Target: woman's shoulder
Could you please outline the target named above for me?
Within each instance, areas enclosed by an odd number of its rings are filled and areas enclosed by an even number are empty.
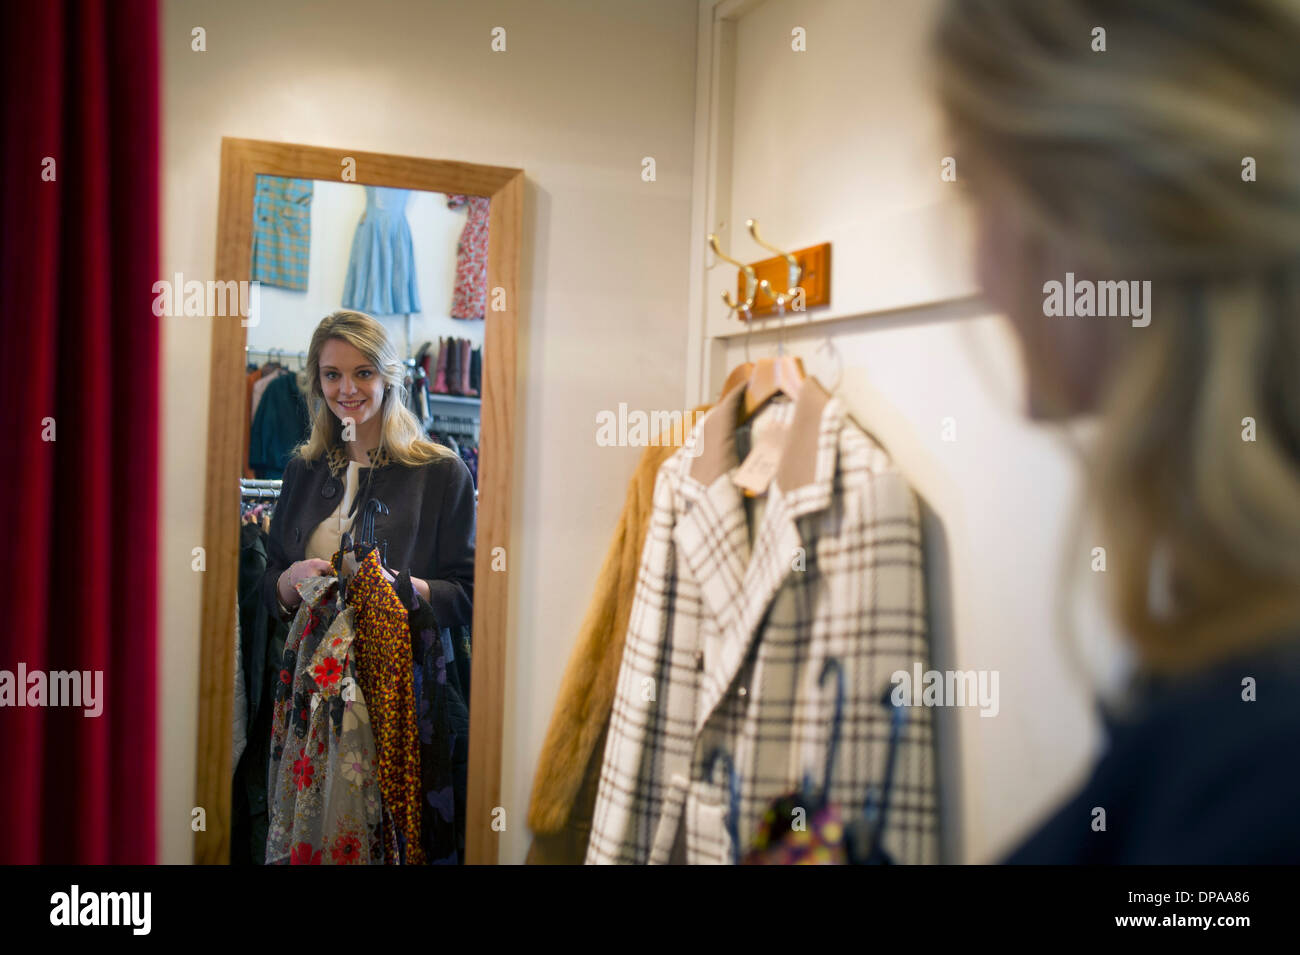
[[[329,475],[329,469],[324,459],[311,459],[302,456],[301,452],[295,452],[286,463],[282,477],[282,490],[316,479],[320,480]]]
[[[1109,722],[1110,744],[1080,791],[1009,860],[1022,862],[1251,863],[1300,859],[1300,823],[1292,809],[1300,800],[1300,762],[1291,757],[1300,727],[1300,638],[1236,656],[1198,674],[1148,685],[1141,705]]]
[[[444,447],[431,445],[420,450],[420,458],[408,464],[403,464],[394,460],[390,463],[441,481],[456,480],[469,477],[468,465],[454,452]]]
[[[1256,737],[1268,730],[1289,731],[1300,727],[1300,708],[1293,704],[1300,695],[1300,633],[1263,646],[1236,653],[1213,665],[1186,676],[1148,679],[1140,683],[1143,701],[1129,716],[1117,718],[1112,727],[1118,737],[1202,738],[1212,743],[1243,732]]]

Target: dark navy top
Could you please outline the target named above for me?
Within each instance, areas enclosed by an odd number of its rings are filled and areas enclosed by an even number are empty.
[[[1300,636],[1265,650],[1251,651],[1197,675],[1174,680],[1139,680],[1138,706],[1126,715],[1104,717],[1111,743],[1083,788],[1003,861],[1012,864],[1300,864]],[[1105,808],[1105,831],[1094,831],[1094,807]],[[1243,700],[1247,677],[1254,679],[1254,702]]]

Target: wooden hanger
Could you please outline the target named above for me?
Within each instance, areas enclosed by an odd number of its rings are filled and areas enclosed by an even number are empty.
[[[751,375],[745,395],[741,423],[750,418],[772,397],[781,392],[795,399],[806,376],[801,358],[784,354],[781,338],[778,338],[778,356],[771,359],[760,359]],[[759,233],[757,221],[751,218],[746,220],[746,226],[755,242],[784,258],[787,264],[787,286],[784,292],[776,294],[766,279],[760,282],[758,288],[772,300],[776,307],[782,330],[787,303],[797,294],[803,271],[795,256],[765,241]]]
[[[738,406],[735,426],[739,427],[749,421],[774,397],[782,394],[796,400],[807,376],[800,358],[784,354],[783,342],[778,339],[778,356],[753,362],[747,361],[731,371],[723,385],[724,396],[736,387],[745,387]],[[756,220],[750,219],[746,223],[754,239],[760,244],[775,251],[786,259],[789,270],[787,288],[784,293],[776,293],[765,279],[755,284],[754,268],[738,262],[721,253],[714,235],[709,236],[710,244],[717,255],[741,268],[746,276],[747,299],[743,302],[734,302],[728,291],[722,296],[730,309],[748,323],[753,321],[752,308],[755,297],[760,290],[772,300],[783,323],[787,302],[798,292],[798,282],[802,272],[795,257],[765,242],[758,233]],[[742,485],[745,498],[755,498],[760,494],[746,485]],[[748,330],[745,350],[748,357]]]
[[[801,358],[784,354],[779,343],[777,357],[759,359],[757,363],[747,361],[731,371],[724,383],[722,394],[726,394],[743,381],[746,387],[738,414],[737,426],[749,420],[774,396],[783,394],[795,399],[806,376]],[[772,299],[783,322],[787,302],[797,291],[802,271],[795,256],[765,241],[759,233],[756,219],[746,219],[746,225],[753,239],[759,244],[785,258],[788,269],[787,289],[782,293],[776,293],[766,279],[756,283],[754,269],[723,254],[719,249],[716,235],[710,233],[709,242],[716,255],[742,269],[746,277],[747,299],[742,303],[733,302],[729,292],[724,292],[724,302],[748,323],[753,321],[751,308],[759,290]]]
[[[755,364],[746,384],[737,424],[743,424],[754,416],[771,399],[781,393],[796,400],[806,375],[802,361],[796,356],[780,355],[772,358],[762,358]]]
[[[779,394],[784,394],[793,399],[797,398],[806,374],[800,357],[785,354],[782,346],[778,341],[778,355],[771,358],[760,358],[753,366],[746,383],[746,388],[738,415],[737,425],[747,422],[772,398]],[[777,307],[780,321],[784,322],[784,310],[787,299],[786,295],[773,292],[768,282],[763,279],[758,288],[772,298]],[[792,270],[798,270],[797,264],[792,264]],[[796,271],[791,275],[798,277]]]
[[[732,370],[725,381],[720,393],[720,397],[724,396],[743,381],[747,382],[750,378],[754,370],[754,363],[750,361],[746,361]]]

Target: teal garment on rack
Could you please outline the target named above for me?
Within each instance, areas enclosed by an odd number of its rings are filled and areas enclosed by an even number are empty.
[[[307,290],[311,237],[311,203],[313,195],[313,181],[260,175],[256,177],[251,279],[264,285],[299,291]]]

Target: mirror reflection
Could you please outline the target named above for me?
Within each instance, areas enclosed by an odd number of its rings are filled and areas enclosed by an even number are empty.
[[[241,490],[231,863],[239,864],[458,864],[464,860],[474,560],[489,198],[259,175],[254,203],[251,278],[261,290],[247,338],[248,440]]]

